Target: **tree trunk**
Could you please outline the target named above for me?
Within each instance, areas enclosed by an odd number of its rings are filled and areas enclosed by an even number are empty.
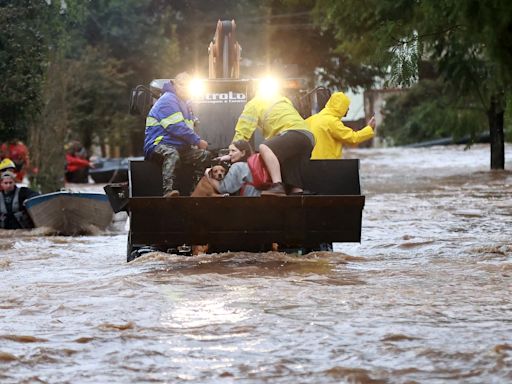
[[[504,122],[505,98],[503,93],[498,93],[491,96],[490,105],[488,113],[488,117],[490,133],[491,159],[491,169],[496,170],[505,168],[505,159],[504,136]]]
[[[65,62],[56,52],[51,58],[48,67],[45,81],[43,87],[43,107],[40,115],[37,120],[32,123],[29,132],[30,143],[32,149],[31,156],[39,171],[35,178],[35,184],[42,193],[54,192],[60,190],[64,185],[65,161],[64,143],[67,129],[66,104],[67,73]]]

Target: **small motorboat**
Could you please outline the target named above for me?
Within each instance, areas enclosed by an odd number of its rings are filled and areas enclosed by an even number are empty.
[[[92,234],[106,229],[113,219],[113,212],[107,196],[103,193],[87,192],[61,191],[40,195],[26,200],[24,204],[36,227],[47,227],[55,230],[58,234],[65,235],[71,235]]]
[[[142,160],[142,157],[131,157],[129,158],[101,158],[94,162],[94,168],[89,169],[89,174],[95,183],[120,183],[128,181],[128,165],[130,160]]]

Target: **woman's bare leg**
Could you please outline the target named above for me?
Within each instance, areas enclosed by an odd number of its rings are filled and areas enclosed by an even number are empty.
[[[259,152],[266,166],[271,178],[273,183],[281,183],[282,181],[281,171],[279,162],[277,158],[270,148],[264,144],[260,144],[259,148]]]

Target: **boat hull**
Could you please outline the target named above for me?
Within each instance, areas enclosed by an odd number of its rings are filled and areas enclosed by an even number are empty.
[[[113,211],[106,195],[99,193],[90,193],[61,191],[37,196],[27,200],[24,204],[36,227],[48,227],[63,235],[73,235],[93,233],[98,230],[104,230],[112,222],[113,216]]]

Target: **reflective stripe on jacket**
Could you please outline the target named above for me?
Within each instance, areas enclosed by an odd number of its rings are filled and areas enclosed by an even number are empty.
[[[358,131],[355,131],[351,128],[344,125],[340,118],[346,115],[349,107],[350,101],[344,93],[340,92],[336,92],[331,96],[326,105],[320,112],[306,119],[306,123],[315,136],[316,144],[312,153],[311,159],[340,159],[342,156],[342,144],[357,144],[372,138],[375,135],[373,130],[369,125]]]
[[[146,120],[144,151],[145,157],[149,158],[154,149],[158,144],[164,143],[180,149],[199,144],[200,138],[193,130],[193,122],[194,118],[186,102],[180,99],[176,94],[174,87],[171,83],[165,83],[163,89],[164,93],[156,102],[151,109]]]
[[[235,135],[232,141],[241,140],[249,141],[256,128],[260,128],[265,139],[271,138],[284,131],[289,130],[309,130],[303,119],[294,107],[292,103],[288,98],[281,96],[272,99],[268,99],[256,96],[246,104],[239,118],[235,128]]]

